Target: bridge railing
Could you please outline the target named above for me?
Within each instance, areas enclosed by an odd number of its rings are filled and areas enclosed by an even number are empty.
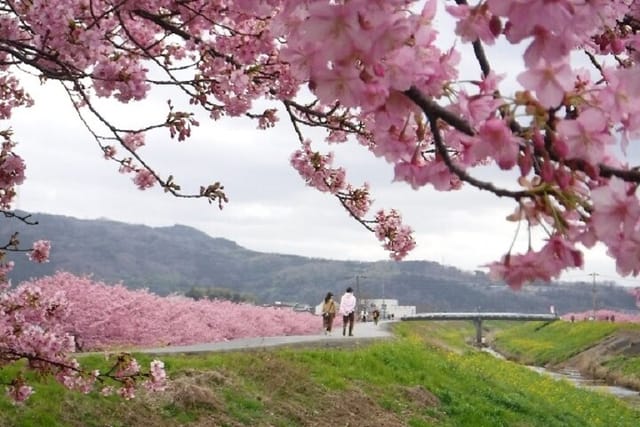
[[[520,320],[525,321],[529,320],[533,321],[537,320],[544,321],[558,320],[558,316],[555,314],[542,314],[520,313],[498,312],[433,312],[429,313],[418,313],[414,315],[401,317],[401,320],[472,320],[476,319],[489,320]]]
[[[419,313],[414,315],[401,317],[401,321],[421,321],[470,320],[474,323],[476,330],[476,344],[481,346],[483,342],[482,335],[482,320],[504,320],[527,321],[541,321],[552,322],[560,319],[556,314],[543,314],[491,312],[441,312],[439,313]]]

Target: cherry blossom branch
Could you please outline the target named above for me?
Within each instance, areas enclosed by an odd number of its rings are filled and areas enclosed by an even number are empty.
[[[19,252],[30,252],[33,250],[31,249],[21,249],[19,248],[20,242],[18,239],[19,232],[14,232],[9,239],[9,240],[5,245],[1,246],[0,247],[0,251]]]
[[[73,360],[73,364],[58,360],[54,360],[35,354],[0,346],[0,360],[16,362],[22,359],[26,360],[36,369],[44,372],[51,373],[51,368],[55,369],[59,381],[69,388],[77,388],[87,392],[94,387],[94,383],[98,381],[103,385],[108,379],[123,386],[120,393],[125,398],[133,397],[135,387],[137,382],[148,378],[151,382],[151,387],[160,390],[164,388],[166,377],[163,363],[156,360],[152,363],[150,372],[142,372],[135,358],[127,353],[121,353],[114,364],[104,373],[97,371],[88,371],[82,368]],[[5,385],[14,386],[18,383],[24,386],[24,382],[21,378]]]
[[[374,232],[375,230],[368,224],[376,222],[372,220],[366,220],[357,214],[347,201],[350,200],[349,196],[344,193],[336,192],[331,194],[333,194],[348,213],[354,219],[369,231]],[[298,120],[295,116],[292,110],[293,105],[285,102],[284,104],[295,132],[301,145],[304,145],[304,137],[298,125]],[[326,186],[330,189],[331,183],[327,179],[323,179]]]
[[[79,373],[85,373],[87,372],[78,367],[60,361],[52,360],[36,354],[20,351],[10,348],[4,347],[0,347],[0,360],[4,359],[8,360],[7,356],[11,358],[11,360],[17,360],[24,359],[30,361],[35,361],[42,362],[55,367],[72,371]]]
[[[474,54],[480,66],[482,73],[485,77],[489,75],[491,71],[491,67],[484,50],[482,42],[478,38],[472,42]],[[468,5],[468,2],[465,0],[456,0],[457,5]]]
[[[193,63],[177,67],[167,67],[159,61],[157,57],[152,54],[150,50],[158,41],[151,46],[144,46],[136,40],[135,36],[131,34],[125,23],[119,14],[117,14],[119,20],[122,28],[129,38],[130,41],[139,49],[146,54],[149,59],[158,66],[158,68],[168,76],[169,80],[165,81],[147,79],[144,81],[157,85],[164,85],[176,87],[184,93],[191,99],[198,99],[200,104],[205,110],[210,112],[216,110],[224,109],[224,106],[210,102],[208,98],[199,96],[198,90],[198,86],[204,83],[218,83],[218,79],[207,79],[203,78],[186,80],[179,80],[172,72],[189,69],[195,67],[201,60],[197,61]],[[192,86],[196,92],[189,90],[188,86]],[[164,122],[161,126],[167,126]],[[143,131],[148,129],[136,130]]]
[[[438,127],[437,118],[427,113],[427,118],[429,122],[430,128],[437,151],[449,169],[463,181],[477,188],[488,191],[500,197],[509,197],[518,200],[525,197],[532,197],[531,191],[512,191],[495,187],[492,183],[479,180],[473,177],[453,163]]]
[[[28,225],[37,225],[40,223],[36,220],[29,220],[32,216],[32,214],[25,213],[24,215],[20,215],[15,211],[4,210],[0,209],[0,213],[2,213],[3,214],[5,218],[15,218]]]
[[[475,132],[468,122],[467,122],[459,116],[452,112],[443,108],[431,99],[423,94],[419,89],[413,86],[403,93],[416,104],[429,117],[435,119],[441,119],[461,132],[470,136],[474,136]]]
[[[54,55],[17,41],[6,39],[0,39],[0,51],[5,52],[16,58],[21,62],[30,66],[40,71],[45,77],[57,80],[72,80],[86,76],[83,72],[72,67],[68,64],[61,61]],[[43,58],[61,68],[59,70],[54,70],[45,66],[42,60]],[[32,56],[32,59],[28,54],[29,52]]]
[[[187,32],[178,27],[172,25],[164,20],[159,16],[141,9],[136,9],[131,12],[154,23],[165,30],[182,38],[185,40],[190,40],[197,44],[203,43],[202,39]],[[241,68],[241,64],[234,60],[233,56],[223,54],[207,46],[207,51],[213,56],[221,58],[233,65],[237,68]]]
[[[107,120],[93,105],[89,97],[77,83],[74,88],[75,92],[80,95],[85,105],[93,115],[109,129],[114,136],[115,139],[119,141],[121,146],[130,153],[132,157],[136,159],[145,170],[149,171],[162,188],[167,192],[178,198],[206,198],[210,203],[217,201],[219,209],[223,209],[223,204],[229,201],[224,191],[224,187],[218,181],[205,187],[201,185],[199,193],[194,194],[184,193],[180,192],[180,186],[175,183],[172,176],[165,180],[139,155],[124,142],[118,133],[120,130]],[[84,118],[80,110],[73,101],[72,94],[68,88],[63,85],[70,97],[74,106],[75,110],[82,121],[92,134],[102,149],[106,149],[100,142],[101,137],[94,132]],[[127,168],[126,160],[121,160],[113,159]]]
[[[320,126],[332,130],[345,131],[367,137],[372,136],[364,130],[364,126],[360,123],[353,123],[345,119],[341,119],[333,115],[339,107],[338,103],[327,112],[323,112],[313,109],[311,105],[302,105],[292,100],[282,100],[283,103],[289,112],[293,113],[289,107],[293,107],[293,108],[306,116],[307,120],[302,119],[294,115],[295,120],[309,126]],[[332,121],[338,123],[338,125],[331,124]]]
[[[627,182],[640,183],[640,166],[633,167],[632,169],[626,170],[616,168],[609,166],[605,164],[600,164],[599,167],[600,172],[600,176],[606,178],[617,177]]]

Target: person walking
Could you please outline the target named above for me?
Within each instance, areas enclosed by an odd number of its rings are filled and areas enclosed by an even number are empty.
[[[322,308],[323,324],[325,335],[331,335],[332,330],[332,326],[336,313],[336,305],[331,292],[328,292],[324,300]]]
[[[380,311],[375,307],[372,313],[373,320],[376,326],[378,325],[378,323],[380,316]]]
[[[353,294],[353,289],[349,286],[341,298],[340,304],[339,311],[343,318],[343,336],[346,336],[347,324],[349,328],[349,336],[353,336],[353,329],[355,317],[356,302],[356,298]]]

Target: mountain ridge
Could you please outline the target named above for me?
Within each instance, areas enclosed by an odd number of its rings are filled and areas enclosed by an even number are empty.
[[[80,219],[68,216],[32,212],[32,218],[38,221],[38,225],[30,226],[18,221],[6,220],[0,224],[0,232],[7,237],[17,230],[23,247],[38,239],[52,240],[50,263],[32,264],[23,253],[9,253],[7,257],[17,263],[10,277],[14,283],[55,273],[60,270],[80,275],[90,274],[94,279],[110,283],[121,282],[129,288],[146,288],[158,294],[186,293],[193,287],[225,288],[240,293],[254,295],[257,302],[294,301],[316,305],[329,290],[339,296],[346,287],[359,285],[361,298],[393,298],[405,305],[417,305],[419,310],[440,311],[503,311],[546,312],[552,304],[561,312],[591,310],[593,306],[592,285],[582,282],[530,285],[516,293],[503,284],[496,284],[480,271],[468,272],[432,261],[375,261],[371,262],[329,259],[253,251],[225,238],[213,237],[198,229],[180,224],[159,227],[121,222],[109,219]],[[597,285],[597,307],[629,311],[636,309],[634,300],[625,289],[609,281]]]

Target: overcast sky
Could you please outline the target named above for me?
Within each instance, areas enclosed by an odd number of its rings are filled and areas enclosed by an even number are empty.
[[[169,139],[167,132],[158,132],[142,152],[156,170],[165,176],[171,172],[182,187],[196,192],[199,185],[219,180],[224,184],[231,202],[221,211],[202,200],[181,200],[170,197],[158,189],[140,191],[132,183],[131,176],[119,174],[115,163],[104,160],[97,145],[81,124],[64,93],[55,83],[40,87],[35,80],[28,83],[36,102],[34,107],[16,112],[11,122],[19,152],[27,161],[27,179],[19,191],[17,208],[33,212],[60,214],[87,219],[104,218],[153,226],[180,224],[192,226],[214,237],[225,237],[251,250],[345,260],[383,261],[389,257],[374,236],[349,217],[333,197],[308,188],[289,164],[289,156],[299,145],[284,116],[276,128],[266,131],[257,130],[254,122],[241,118],[212,123],[204,119],[185,143]],[[392,183],[393,168],[356,144],[326,147],[321,141],[321,134],[310,134],[317,141],[316,148],[336,151],[336,164],[347,167],[349,180],[356,185],[369,181],[376,208],[398,208],[415,231],[417,246],[408,259],[434,261],[468,270],[480,269],[483,264],[499,259],[509,249],[517,225],[504,220],[513,209],[514,203],[473,189],[442,193],[425,188],[416,192],[403,183]],[[615,265],[601,247],[587,252],[585,268],[564,275],[562,279],[592,281],[588,273],[599,272],[598,280],[615,280],[626,286],[640,285],[638,279],[620,278],[615,272]],[[119,123],[135,123],[156,113],[156,117],[164,117],[167,96],[158,95],[141,105],[106,107]],[[499,69],[512,70],[522,66],[516,54],[505,55],[493,49],[500,56]],[[477,67],[471,60],[464,69],[474,71]],[[472,71],[472,77],[478,77],[480,72]],[[525,250],[522,242],[516,249]]]

